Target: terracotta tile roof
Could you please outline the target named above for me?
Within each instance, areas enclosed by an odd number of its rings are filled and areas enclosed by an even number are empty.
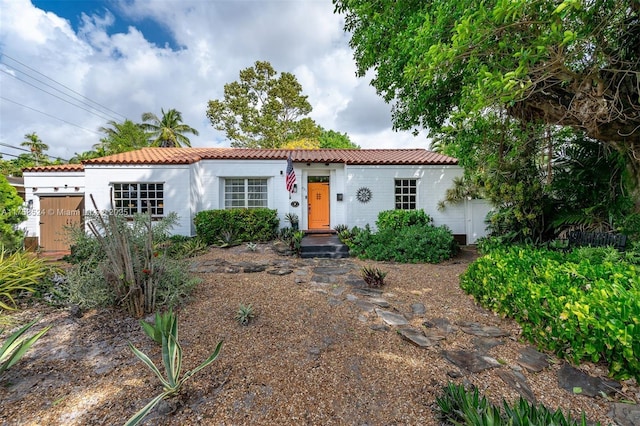
[[[290,154],[294,162],[326,163],[343,163],[355,165],[454,165],[458,163],[457,159],[422,149],[330,149],[308,150],[299,149],[293,150],[266,149],[222,148],[145,148],[138,150],[84,161],[84,165],[147,164],[189,164],[208,159],[263,160],[286,160]]]
[[[23,169],[23,172],[80,172],[84,171],[84,166],[81,164],[61,164],[59,165],[48,165],[28,167]]]

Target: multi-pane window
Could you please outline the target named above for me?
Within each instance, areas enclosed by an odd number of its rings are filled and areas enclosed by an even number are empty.
[[[150,213],[152,217],[162,217],[164,213],[164,198],[163,183],[113,183],[113,198],[116,209],[127,216],[131,216],[137,213]]]
[[[227,178],[225,181],[225,188],[224,192],[226,209],[241,208],[256,208],[267,207],[267,179],[243,178]]]
[[[417,205],[417,179],[395,179],[395,209],[410,210],[415,210]]]

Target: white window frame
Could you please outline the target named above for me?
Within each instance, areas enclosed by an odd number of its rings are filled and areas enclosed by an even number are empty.
[[[223,200],[225,209],[241,209],[268,208],[268,198],[269,190],[268,183],[268,178],[254,177],[249,178],[231,177],[226,177],[223,183]],[[232,194],[237,196],[231,199]],[[230,189],[236,189],[231,192]]]
[[[394,181],[394,204],[396,210],[417,210],[418,206],[418,179],[414,178],[396,178]]]
[[[160,218],[164,217],[164,182],[115,182],[111,184],[113,204],[116,210],[128,217],[133,217],[136,213],[145,214],[151,210],[151,218]]]

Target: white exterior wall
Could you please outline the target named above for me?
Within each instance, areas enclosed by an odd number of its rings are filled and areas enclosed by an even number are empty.
[[[192,236],[192,186],[193,182],[191,165],[120,165],[116,166],[93,165],[85,166],[86,182],[86,199],[85,204],[87,212],[95,209],[89,197],[93,195],[99,210],[106,210],[111,208],[111,183],[164,183],[164,213],[176,212],[179,218],[179,223],[171,230],[175,234]]]
[[[24,210],[28,219],[19,226],[24,229],[27,237],[40,237],[40,217],[49,213],[40,209],[40,196],[84,196],[85,186],[85,178],[83,172],[25,172],[23,175],[24,179],[25,195],[25,209],[32,200],[32,208]]]
[[[348,207],[346,224],[351,227],[355,226],[362,227],[368,224],[374,229],[379,211],[395,209],[395,179],[417,179],[417,207],[422,209],[433,218],[436,226],[447,225],[454,234],[466,234],[465,211],[464,206],[452,206],[441,212],[437,208],[438,202],[444,199],[446,191],[452,184],[453,177],[462,176],[463,170],[458,166],[420,166],[373,165],[369,166],[347,166],[345,184],[345,197]],[[362,203],[356,199],[357,190],[363,187],[369,188],[372,192],[372,199],[367,203]]]

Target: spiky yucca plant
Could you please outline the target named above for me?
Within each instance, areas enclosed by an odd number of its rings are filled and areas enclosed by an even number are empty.
[[[31,337],[27,337],[26,334],[39,319],[39,317],[23,326],[15,332],[9,336],[0,349],[0,374],[17,363],[20,359],[36,341],[42,337],[51,327],[49,325]],[[3,331],[5,330],[0,330],[0,335]]]
[[[366,266],[361,269],[361,273],[362,277],[365,282],[370,287],[381,287],[385,284],[384,280],[388,272],[382,272],[379,268],[373,267],[366,267]]]
[[[161,400],[175,395],[179,393],[184,383],[196,373],[210,364],[217,359],[223,342],[219,342],[214,351],[205,361],[195,368],[185,373],[181,378],[182,360],[182,348],[178,340],[178,324],[176,316],[172,312],[163,317],[166,321],[163,326],[167,328],[160,333],[162,340],[162,358],[165,369],[166,377],[161,373],[159,369],[148,356],[136,348],[133,344],[129,343],[129,346],[136,356],[146,364],[149,368],[158,378],[163,386],[163,392],[155,397],[144,407],[128,420],[125,426],[133,426],[138,424]]]

